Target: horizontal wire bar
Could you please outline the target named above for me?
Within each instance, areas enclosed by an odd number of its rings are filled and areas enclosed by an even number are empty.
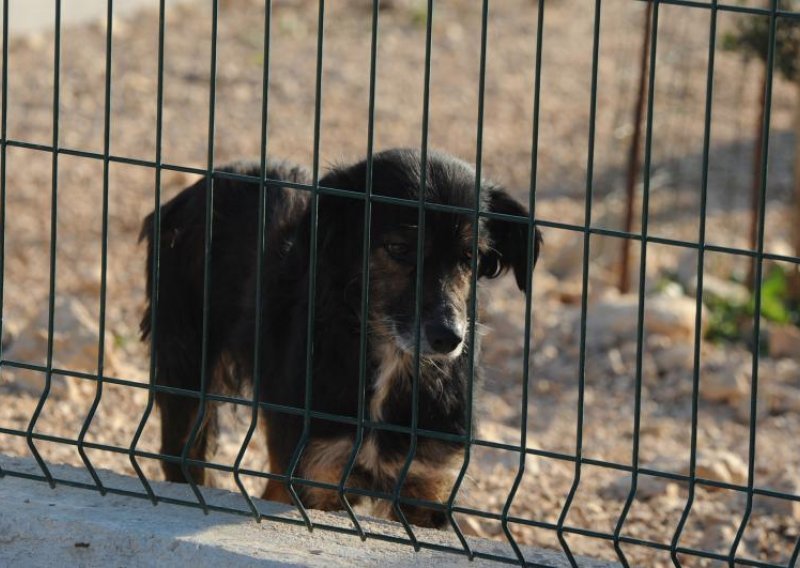
[[[535,226],[596,235],[629,239],[641,242],[643,238],[642,233],[630,232],[596,226],[587,226],[538,218],[534,222]],[[315,188],[311,185],[270,178],[265,178],[232,172],[214,170],[212,175],[216,178],[257,184],[261,183],[273,187],[282,187],[304,191],[313,192]],[[707,243],[701,247],[707,251],[716,252],[780,262],[800,264],[800,257],[784,255]],[[152,161],[109,155],[108,160],[112,162],[144,167],[198,175],[207,175],[207,170],[199,168],[165,163],[158,166]],[[644,240],[650,243],[698,250],[701,246],[698,242],[648,235]],[[338,196],[363,201],[367,199],[366,194],[345,189],[327,187],[319,185],[318,192],[322,195]],[[424,205],[425,210],[475,215],[474,208],[427,202]],[[529,217],[485,211],[478,211],[479,218],[499,220],[523,224],[530,223]],[[368,197],[373,202],[397,205],[416,208],[420,206],[416,200],[373,194]],[[9,139],[4,141],[0,138],[0,145],[53,153],[53,147],[45,145]],[[58,148],[57,152],[61,154],[103,160],[103,154],[67,148]]]
[[[769,8],[763,8],[731,4],[713,4],[696,0],[658,0],[662,4],[691,8],[696,8],[708,10],[716,9],[722,12],[728,12],[751,15],[770,16],[773,11]],[[784,10],[776,10],[776,16],[780,19],[785,19],[796,20],[800,19],[800,11]],[[648,2],[653,0],[636,0],[640,2]]]
[[[175,395],[199,398],[200,392],[173,387],[136,382],[112,377],[66,370],[53,367],[52,374],[92,381],[101,380],[106,383]],[[525,453],[534,456],[570,462],[577,461],[575,455],[533,448],[525,448]],[[358,418],[310,410],[310,416],[316,419],[357,426]],[[412,434],[412,428],[394,424],[364,420],[364,426],[370,429],[405,434]],[[467,442],[467,437],[449,433],[422,429],[416,429],[420,436],[439,440],[463,443]],[[631,465],[590,458],[581,458],[579,463],[626,472],[630,472],[634,469]],[[491,440],[473,439],[471,445],[513,452],[521,452],[521,446]],[[688,475],[643,468],[637,470],[643,474],[682,482],[691,481],[692,477]],[[258,406],[265,410],[301,416],[305,411],[301,408],[259,401]],[[210,393],[206,396],[209,401],[246,406],[252,406],[252,400]],[[737,491],[748,491],[745,487],[715,480],[698,478],[696,482],[706,486]],[[42,366],[7,360],[0,360],[0,367],[6,366],[19,369],[45,372],[46,368]],[[755,492],[762,495],[800,501],[800,496],[765,489]],[[0,432],[10,429],[0,428]]]
[[[722,489],[744,493],[748,493],[748,487],[706,478],[692,478],[688,475],[643,468],[638,468],[639,474],[680,482],[689,482],[694,481],[699,485],[711,488]],[[587,458],[582,458],[581,464],[621,471],[629,473],[633,471],[633,466],[606,461]],[[789,501],[800,502],[800,495],[764,488],[754,488],[753,493],[758,496],[775,498]],[[576,461],[574,456],[530,448],[526,448],[525,453],[529,455],[554,459],[570,462]],[[180,457],[136,449],[134,455],[155,460],[180,463]],[[34,432],[31,437],[44,441],[77,446],[77,440],[53,435]],[[187,459],[187,463],[193,466],[204,467],[221,471],[234,472],[234,467],[202,460]],[[84,442],[86,448],[117,453],[129,453],[131,449],[94,442]],[[509,451],[520,452],[520,447],[491,441],[475,439],[471,445],[485,447],[492,447]],[[285,480],[287,476],[245,469],[239,469],[242,474],[268,479]],[[410,433],[410,428],[394,427],[390,425],[365,421],[364,427],[377,430],[405,430]],[[27,436],[27,431],[4,427],[0,427],[0,434],[22,437]],[[322,484],[298,477],[292,477],[300,483],[309,482],[320,488],[338,490],[338,484]],[[418,434],[423,437],[436,438],[440,436],[452,437],[444,433],[417,429]],[[303,409],[295,409],[294,414],[303,414]],[[208,400],[213,400],[213,395],[208,395]],[[311,416],[315,418],[313,410]]]
[[[642,234],[607,228],[554,221],[540,218],[535,220],[534,225],[545,228],[550,228],[576,232],[587,232],[591,234],[642,241]],[[265,178],[232,172],[213,170],[213,177],[256,184],[262,182],[269,186],[277,186],[311,192],[315,189],[310,185],[277,179]],[[790,256],[721,245],[705,244],[704,250],[796,264],[800,264],[800,257]],[[645,242],[692,249],[701,248],[698,242],[647,235]],[[474,215],[474,208],[427,202],[423,205],[426,210]],[[319,186],[318,190],[320,194],[337,196],[363,201],[367,198],[364,193],[343,189]],[[372,194],[369,198],[371,202],[390,204],[418,208],[419,204],[415,200]],[[524,224],[529,224],[529,217],[485,211],[479,211],[479,218],[494,219]],[[0,140],[0,144],[9,146],[48,152],[54,152],[50,146],[9,139],[5,141]],[[160,169],[204,176],[208,170],[192,167],[166,163],[160,165]],[[157,167],[155,162],[111,155],[107,158],[112,162],[151,168]],[[57,153],[103,160],[103,154],[65,148],[59,148]]]

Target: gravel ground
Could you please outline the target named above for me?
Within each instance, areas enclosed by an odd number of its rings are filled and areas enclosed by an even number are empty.
[[[551,454],[576,454],[583,232],[548,228],[542,262],[536,273],[528,408],[522,407],[524,300],[508,279],[485,286],[487,386],[481,399],[482,439],[517,444],[527,415],[527,446],[549,453],[547,457],[529,457],[510,513],[536,521],[557,523],[575,475],[574,464]],[[706,10],[661,6],[654,115],[649,233],[657,237],[698,240],[708,29]],[[695,296],[690,291],[697,254],[690,249],[650,244],[643,285],[648,306],[642,362],[640,463],[647,468],[681,474],[689,470]],[[592,8],[585,0],[559,0],[547,3],[537,175],[537,217],[564,224],[584,224],[590,103]],[[620,240],[595,234],[591,240],[582,456],[627,465],[632,463],[636,382],[636,297],[621,297],[613,290]],[[48,152],[8,147],[3,338],[4,359],[45,364],[53,165]],[[97,372],[103,161],[61,154],[58,165],[55,366],[85,373]],[[483,156],[485,174],[524,196],[530,184],[536,4],[528,0],[504,0],[491,6]],[[137,340],[136,326],[143,299],[143,252],[136,239],[141,218],[153,208],[154,169],[113,162],[109,169],[109,256],[104,373],[146,384],[148,356]],[[592,215],[593,226],[619,230],[643,5],[625,0],[606,0],[602,14]],[[708,239],[715,244],[745,248],[752,140],[758,92],[756,64],[722,50],[717,53],[708,188]],[[322,167],[363,158],[367,145],[370,28],[370,3],[365,0],[340,0],[327,5],[320,159]],[[450,0],[436,3],[429,129],[431,145],[475,162],[481,3]],[[268,153],[312,166],[317,5],[309,0],[274,0]],[[260,0],[220,0],[215,163],[259,154],[264,15]],[[204,168],[208,161],[209,7],[190,5],[171,9],[167,14],[162,157],[165,163]],[[746,345],[702,342],[698,431],[698,476],[747,486],[752,358]],[[375,129],[375,147],[418,146],[421,140],[425,5],[411,0],[386,1],[381,20]],[[153,161],[156,149],[158,13],[146,10],[114,21],[111,155]],[[790,347],[760,359],[755,485],[800,494],[800,390],[800,341],[785,329],[767,329]],[[59,138],[61,147],[103,153],[105,24],[99,21],[63,30]],[[43,33],[12,39],[9,56],[8,137],[46,146],[52,144],[53,37]],[[766,250],[786,255],[790,226],[786,206],[791,183],[793,88],[779,80],[774,90],[766,234]],[[669,544],[687,500],[687,483],[642,475],[622,535]],[[735,491],[699,487],[680,545],[726,554],[745,511],[745,497]],[[584,464],[578,491],[565,521],[568,526],[612,532],[631,486],[626,472]],[[786,564],[800,532],[800,504],[758,496],[739,555]],[[460,502],[500,513],[519,470],[519,453],[483,448],[475,450]],[[147,404],[147,391],[107,383],[86,440],[127,448]],[[95,397],[95,382],[58,376],[35,430],[75,439]],[[25,429],[36,406],[43,381],[41,374],[0,368],[0,428]],[[249,414],[231,412],[215,461],[230,464],[249,425]],[[707,253],[705,275],[722,280],[747,270],[743,257]],[[521,542],[558,548],[553,531],[511,524],[511,531]],[[669,555],[633,545],[622,545],[634,566],[667,566]],[[613,559],[611,542],[570,535],[574,552]],[[43,456],[54,462],[80,464],[75,447],[39,441]],[[94,465],[133,474],[125,454],[89,450]],[[471,533],[503,539],[499,521],[462,518]],[[163,172],[164,200],[195,179],[181,173]],[[24,438],[0,433],[0,452],[27,455]],[[157,451],[158,419],[149,420],[139,448]],[[248,467],[267,467],[257,439],[245,457]],[[147,475],[161,478],[157,462],[142,460]],[[720,14],[721,36],[738,15]],[[713,566],[713,561],[686,557],[685,566]],[[639,281],[639,246],[634,246],[634,283]],[[231,477],[219,475],[213,484],[233,488]]]

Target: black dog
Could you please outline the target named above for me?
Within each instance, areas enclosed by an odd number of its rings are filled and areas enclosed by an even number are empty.
[[[418,152],[395,149],[373,156],[373,194],[410,200],[412,206],[374,199],[371,223],[365,414],[367,421],[409,428],[412,420],[412,382],[415,372],[415,295],[418,270],[422,270],[418,402],[418,428],[465,437],[470,356],[477,360],[478,340],[470,354],[470,294],[474,214],[435,206],[475,209],[475,172],[468,164],[439,153],[430,154],[425,175],[425,202],[435,205],[425,211],[424,259],[417,259],[418,209],[422,165]],[[210,385],[235,391],[252,381],[256,347],[261,350],[260,401],[303,409],[305,399],[311,244],[315,214],[307,191],[268,185],[262,286],[261,343],[255,346],[259,185],[215,176],[207,355]],[[316,242],[318,247],[311,366],[311,410],[353,418],[358,416],[364,217],[364,200],[326,192],[318,197]],[[201,180],[161,207],[161,246],[155,333],[151,338],[153,215],[145,220],[141,236],[149,240],[148,303],[141,324],[143,339],[151,339],[159,385],[199,390],[201,370],[206,180]],[[525,290],[530,245],[536,259],[542,237],[525,220],[481,219],[478,228],[478,277],[493,278],[512,268],[519,288]],[[354,449],[355,425],[312,417],[294,477],[338,485]],[[346,486],[392,494],[411,446],[409,434],[366,426],[363,442]],[[400,492],[406,497],[437,503],[447,499],[453,483],[451,466],[464,444],[419,435],[413,462]],[[286,474],[305,431],[302,415],[269,410],[264,414],[272,474]],[[198,413],[197,399],[158,393],[157,400],[162,416],[162,453],[179,456]],[[334,169],[320,180],[321,187],[365,193],[368,165],[364,162],[351,167]],[[494,184],[482,182],[481,209],[526,218],[527,209]],[[305,506],[322,509],[341,509],[337,491],[294,483]],[[212,447],[216,427],[214,404],[210,404],[190,456],[203,461]],[[441,526],[446,516],[428,507],[402,506],[405,516],[416,525]],[[308,172],[284,163],[268,167],[267,178],[309,184]],[[290,503],[286,482],[270,480],[264,497]],[[259,177],[259,165],[238,164],[221,170]],[[167,480],[185,481],[178,464],[163,462]],[[202,483],[205,473],[200,467],[189,470],[195,481]]]

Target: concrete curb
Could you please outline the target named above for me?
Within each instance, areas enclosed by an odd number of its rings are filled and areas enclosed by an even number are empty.
[[[324,567],[350,564],[354,566],[417,566],[441,568],[468,564],[465,557],[426,549],[416,553],[409,546],[370,539],[365,544],[355,537],[321,529],[310,533],[303,527],[267,521],[261,523],[236,515],[215,512],[205,515],[197,508],[161,503],[155,507],[147,500],[113,494],[102,496],[96,492],[59,484],[52,490],[44,483],[10,475],[0,478],[0,566],[50,567],[56,565],[93,566],[189,566],[193,567],[296,566]],[[208,503],[247,510],[241,495],[218,489],[202,488]],[[559,567],[570,566],[561,553],[525,548],[527,561],[540,565]],[[102,470],[101,477],[106,487],[144,493],[138,479]],[[0,456],[0,468],[9,473],[40,474],[33,459]],[[193,500],[186,485],[152,481],[154,491],[158,496]],[[422,541],[444,545],[459,546],[452,532],[418,529],[418,538]],[[59,479],[88,482],[88,475],[84,469],[67,466],[51,466],[53,475]],[[477,550],[513,557],[506,543],[471,538]],[[297,519],[293,509],[274,503],[258,500],[261,512]],[[401,536],[405,533],[394,524],[378,520],[364,520],[368,530]],[[344,515],[315,512],[312,520],[342,527],[351,526]],[[612,563],[582,559],[581,566],[596,568],[616,566]],[[490,561],[475,560],[474,566],[498,565]]]

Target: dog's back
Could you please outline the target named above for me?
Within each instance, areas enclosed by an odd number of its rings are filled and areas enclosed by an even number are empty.
[[[164,315],[192,318],[192,321],[181,321],[181,331],[185,330],[184,323],[195,323],[193,318],[202,316],[207,178],[202,178],[160,208],[160,239],[158,299],[159,313],[155,314],[159,325],[170,325],[169,320],[164,321],[160,315],[161,306],[169,312]],[[255,263],[242,262],[242,255],[256,254],[258,243],[258,212],[259,184],[219,177],[214,182],[214,221],[212,229],[212,274],[220,276],[212,279],[212,289],[223,286],[240,288],[255,268]],[[303,213],[308,201],[304,192],[266,186],[266,217],[267,245],[283,247]],[[145,218],[139,236],[140,241],[147,240],[147,305],[140,324],[142,339],[149,339],[151,334],[153,298],[154,212]],[[267,167],[266,178],[296,183],[309,183],[309,174],[304,168],[280,161]],[[220,168],[216,171],[256,177],[260,175],[260,165],[254,162],[239,162]],[[234,218],[234,223],[224,222]],[[218,297],[239,297],[227,295]]]

